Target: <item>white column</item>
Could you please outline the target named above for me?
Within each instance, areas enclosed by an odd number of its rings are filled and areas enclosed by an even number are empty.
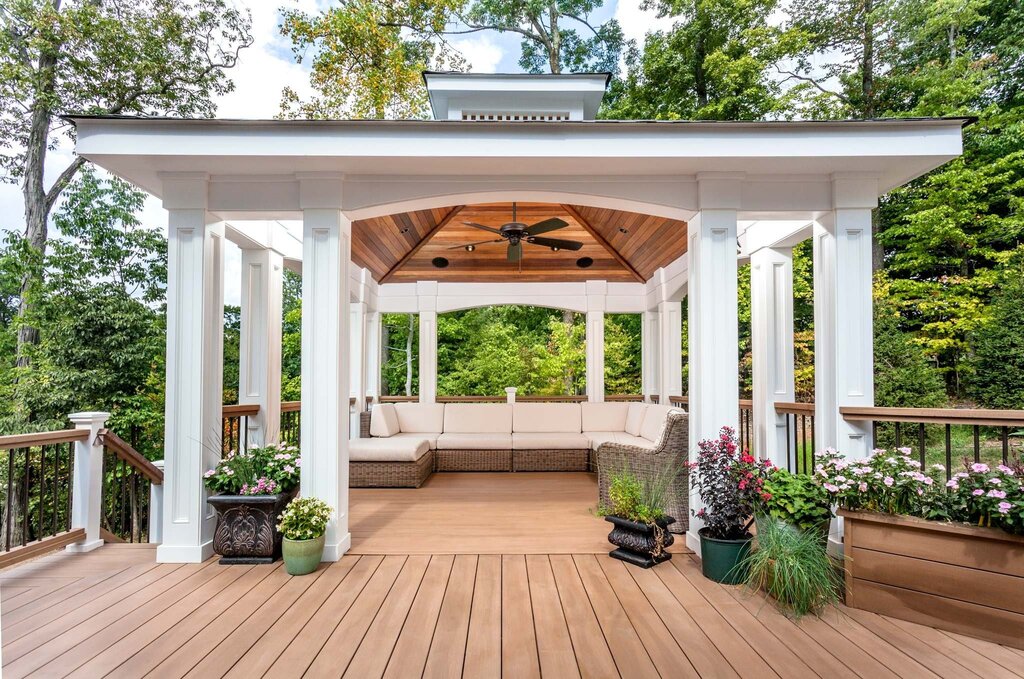
[[[835,447],[851,458],[866,457],[873,445],[870,422],[848,422],[838,413],[841,406],[873,407],[873,373],[872,260],[871,210],[877,201],[877,183],[874,179],[858,177],[835,177],[833,181],[834,211],[817,220],[814,227],[815,399],[815,449]]]
[[[358,437],[358,430],[360,413],[366,409],[366,402],[365,398],[367,370],[366,359],[366,330],[367,306],[365,302],[351,302],[349,306],[350,314],[350,396],[355,396],[355,405],[350,424],[350,435]]]
[[[424,403],[432,403],[436,402],[437,383],[437,281],[419,281],[417,285],[417,289],[419,320],[419,402]]]
[[[104,412],[81,412],[69,415],[70,421],[74,424],[76,429],[88,432],[87,438],[75,443],[74,454],[73,502],[71,524],[73,528],[84,528],[86,532],[84,540],[67,546],[65,550],[73,552],[89,552],[105,544],[100,535],[103,469],[103,446],[98,439],[98,434],[111,414]]]
[[[794,402],[793,269],[791,248],[766,248],[755,251],[751,256],[751,310],[754,450],[758,456],[772,461],[776,466],[786,468],[788,452],[785,415],[778,415],[775,410],[775,402]]]
[[[220,458],[223,367],[223,283],[224,227],[202,208],[177,207],[183,204],[205,204],[206,178],[164,179],[165,207],[169,208],[168,254],[164,501],[162,542],[157,549],[157,560],[161,562],[202,562],[211,556],[215,516],[206,502],[207,492],[202,480],[203,472],[214,467]]]
[[[300,189],[303,209],[302,355],[301,490],[303,496],[321,498],[334,508],[334,517],[327,529],[323,560],[336,562],[350,547],[348,487],[349,469],[349,311],[350,279],[348,272],[351,248],[351,222],[340,211],[341,178],[313,178],[303,178]]]
[[[604,363],[605,359],[604,342],[604,325],[605,321],[604,312],[600,310],[591,310],[586,312],[586,387],[588,402],[603,402],[605,394],[604,375]]]
[[[695,461],[698,441],[716,437],[723,426],[737,428],[739,407],[737,271],[737,210],[731,207],[739,204],[740,182],[733,178],[706,178],[698,177],[701,210],[688,224],[689,294],[688,315],[689,349],[689,437],[690,459]],[[700,548],[698,532],[702,522],[691,516],[686,545],[699,554]],[[699,495],[691,485],[690,507],[694,510],[701,508]]]
[[[163,484],[150,484],[150,500],[148,532],[148,542],[152,544],[160,544],[162,541],[163,517],[164,495],[164,488]],[[164,460],[158,460],[153,462],[154,466],[164,472]]]
[[[646,311],[642,313],[641,326],[642,376],[642,391],[645,401],[650,401],[649,397],[658,392],[659,374],[659,352],[658,348],[659,326],[659,316],[657,311]]]
[[[367,311],[366,318],[366,394],[372,397],[374,403],[379,403],[381,390],[381,331],[381,314],[376,311]]]
[[[254,417],[248,418],[248,441],[251,448],[277,443],[280,426],[282,336],[283,255],[269,248],[241,249],[241,303],[239,403],[260,405],[260,412]]]
[[[657,388],[661,404],[670,405],[669,396],[682,396],[682,320],[681,316],[682,312],[681,302],[659,302],[657,316],[658,324],[658,377]]]

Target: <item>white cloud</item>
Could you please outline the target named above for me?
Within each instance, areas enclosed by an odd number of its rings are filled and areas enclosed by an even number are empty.
[[[454,39],[450,42],[467,60],[471,66],[470,71],[478,73],[493,73],[497,71],[498,66],[505,55],[504,50],[490,37],[483,34],[478,34],[474,36]]]
[[[665,17],[659,18],[654,10],[645,10],[641,8],[642,0],[618,0],[615,8],[614,17],[619,23],[627,40],[632,39],[642,45],[647,32],[662,30],[669,30],[675,21],[672,17]]]

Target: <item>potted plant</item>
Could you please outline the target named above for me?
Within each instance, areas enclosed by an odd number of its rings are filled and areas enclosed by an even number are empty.
[[[674,537],[666,528],[677,521],[673,517],[667,516],[662,509],[665,496],[679,470],[666,469],[644,481],[640,479],[628,468],[613,474],[609,486],[610,507],[601,509],[606,521],[615,525],[607,539],[618,548],[610,552],[610,556],[647,569],[672,557],[666,550],[674,541]]]
[[[700,538],[702,569],[704,577],[727,584],[739,584],[745,580],[746,575],[741,564],[749,552],[752,536],[749,531],[757,505],[763,500],[763,486],[768,474],[773,468],[769,461],[759,462],[745,451],[741,451],[733,428],[723,427],[717,439],[699,441],[698,446],[698,459],[691,464],[691,482],[698,491],[704,506],[693,514],[705,523],[698,533]]]
[[[1024,565],[1024,467],[965,460],[963,470],[953,474],[945,484],[936,481],[931,472],[946,473],[940,464],[925,472],[907,447],[892,451],[877,449],[868,458],[850,461],[832,449],[816,455],[815,478],[833,497],[844,520],[846,565],[845,596],[846,605],[1024,649],[1024,636],[1017,621],[1024,617]]]
[[[221,555],[220,564],[250,564],[271,563],[281,556],[281,535],[276,529],[279,515],[297,491],[301,461],[297,447],[280,444],[246,451],[232,451],[220,460],[217,466],[204,474],[205,485],[215,493],[206,500],[216,510],[217,520],[213,544],[214,552]]]
[[[831,509],[832,499],[828,491],[811,476],[804,474],[794,474],[782,469],[774,469],[764,482],[762,496],[764,514],[795,528],[812,533],[823,541],[827,538],[829,526],[833,513]],[[760,531],[761,521],[756,523]]]
[[[325,532],[333,511],[329,504],[318,498],[299,497],[292,500],[281,515],[277,529],[283,536],[282,548],[286,571],[291,575],[304,575],[315,571],[322,558],[325,541]]]

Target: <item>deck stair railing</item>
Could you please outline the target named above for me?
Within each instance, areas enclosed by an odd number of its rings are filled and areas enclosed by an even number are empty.
[[[106,542],[158,542],[162,506],[161,495],[164,474],[161,467],[147,459],[132,446],[107,428],[99,431],[99,440],[103,447],[103,482],[100,532]]]

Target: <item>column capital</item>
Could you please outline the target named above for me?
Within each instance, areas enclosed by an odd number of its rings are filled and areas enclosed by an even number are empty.
[[[745,176],[743,173],[711,172],[697,173],[697,189],[698,205],[700,210],[715,209],[740,209],[742,200],[742,187]]]
[[[207,209],[209,200],[209,175],[204,172],[162,172],[157,175],[162,183],[162,207],[167,210],[180,209]]]
[[[832,189],[832,200],[834,209],[862,208],[872,209],[878,206],[878,179],[877,175],[866,173],[851,173],[833,173],[831,177]]]
[[[106,421],[110,416],[110,412],[94,411],[89,411],[85,412],[79,412],[68,415],[69,420],[79,428],[94,427],[98,429],[103,427]]]

